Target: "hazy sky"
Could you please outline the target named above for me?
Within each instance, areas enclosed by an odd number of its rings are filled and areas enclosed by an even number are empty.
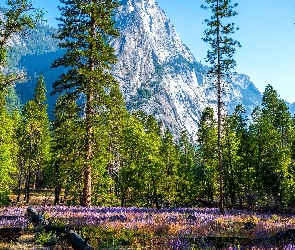
[[[271,84],[278,92],[281,97],[290,102],[295,102],[295,0],[232,0],[240,4],[237,8],[239,15],[231,19],[241,29],[232,37],[242,43],[242,48],[238,49],[235,56],[237,63],[236,72],[249,75],[251,79],[261,92],[263,92],[267,84]],[[188,46],[198,61],[204,62],[204,58],[209,47],[201,39],[205,27],[203,20],[210,17],[210,11],[201,9],[199,5],[204,4],[205,0],[156,0],[160,6],[174,25],[184,44]],[[55,19],[59,14],[57,7],[59,0],[34,0],[36,4],[48,11],[46,15],[50,25],[56,25]]]

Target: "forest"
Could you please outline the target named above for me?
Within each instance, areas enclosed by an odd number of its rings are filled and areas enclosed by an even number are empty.
[[[52,62],[52,68],[62,67],[70,68],[53,85],[53,94],[58,95],[55,105],[53,119],[49,119],[46,96],[46,84],[41,73],[38,79],[33,98],[22,105],[18,105],[13,83],[25,78],[22,72],[16,72],[9,68],[8,55],[10,51],[9,40],[15,34],[25,35],[25,31],[42,21],[44,13],[34,7],[30,1],[23,1],[25,5],[20,5],[18,1],[9,1],[11,8],[5,13],[6,19],[1,21],[0,46],[1,55],[0,94],[0,205],[10,205],[12,193],[18,202],[24,201],[29,205],[32,191],[49,190],[54,196],[55,205],[61,204],[91,206],[132,206],[153,208],[211,206],[217,203],[222,193],[225,205],[252,208],[284,208],[294,206],[295,202],[294,180],[295,176],[295,118],[291,115],[285,102],[270,85],[266,86],[262,99],[262,105],[253,109],[252,114],[246,114],[242,105],[237,106],[234,112],[230,114],[223,112],[221,116],[216,117],[214,109],[208,106],[202,113],[196,137],[190,137],[188,132],[184,131],[179,135],[173,135],[162,122],[141,111],[128,112],[117,82],[109,70],[116,61],[113,48],[109,44],[109,38],[119,36],[119,31],[114,28],[113,11],[118,5],[117,1],[109,1],[102,10],[94,4],[76,5],[67,0],[61,0],[67,7],[61,7],[61,24],[55,38],[60,40],[59,47],[67,50],[64,55]],[[220,187],[219,149],[221,150],[223,163],[222,174],[222,192]],[[222,125],[219,138],[219,119]],[[33,8],[33,14],[26,15]],[[97,22],[103,17],[104,23]],[[223,142],[219,148],[219,139]],[[76,17],[72,16],[74,10]]]

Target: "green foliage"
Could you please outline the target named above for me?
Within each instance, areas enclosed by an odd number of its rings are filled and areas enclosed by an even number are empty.
[[[237,203],[237,197],[240,198],[243,187],[242,184],[242,175],[241,162],[241,158],[239,154],[239,150],[241,146],[241,139],[238,128],[239,124],[238,122],[241,118],[239,113],[236,112],[230,116],[226,116],[224,119],[223,132],[223,155],[224,169],[225,189],[228,193],[225,193],[225,199],[226,201],[230,200],[230,203],[235,204]]]
[[[60,48],[67,52],[53,63],[52,67],[63,67],[67,69],[54,84],[52,93],[61,93],[55,104],[54,119],[51,132],[47,111],[45,82],[42,73],[38,80],[33,98],[26,103],[22,110],[17,95],[10,85],[20,76],[0,74],[0,204],[9,205],[9,196],[14,188],[20,189],[26,188],[26,196],[28,201],[30,188],[44,186],[58,190],[56,197],[59,198],[61,187],[67,204],[76,204],[90,205],[89,196],[93,205],[115,206],[113,205],[156,207],[193,206],[200,202],[216,202],[223,192],[225,202],[231,204],[271,207],[279,205],[292,207],[295,203],[295,119],[291,115],[286,104],[269,84],[266,88],[262,100],[262,107],[253,110],[251,122],[246,119],[244,109],[240,104],[231,115],[219,113],[216,121],[213,109],[208,107],[202,113],[197,134],[197,142],[191,139],[185,130],[177,138],[153,116],[139,111],[128,115],[118,83],[111,74],[109,70],[116,61],[114,50],[110,44],[110,38],[118,36],[113,19],[115,9],[118,5],[117,1],[91,2],[61,0],[65,5],[59,8],[62,12],[61,25],[55,36],[60,40]],[[230,1],[216,0],[205,0],[213,14],[211,19],[205,21],[208,26],[204,40],[211,45],[207,60],[211,66],[208,73],[214,76],[221,91],[221,85],[228,73],[236,65],[233,56],[238,43],[228,36],[235,32],[234,23],[226,24],[222,19],[237,15],[234,10],[236,4],[230,6]],[[9,1],[11,7],[20,7],[20,13],[14,13],[13,9],[6,12],[6,19],[1,22],[0,64],[7,68],[7,54],[9,50],[5,41],[5,34],[18,34],[24,29],[32,27],[41,17],[39,11],[26,16],[27,8],[33,8],[30,1]],[[106,235],[99,247],[117,248],[122,245],[129,246],[133,240],[133,234],[127,230],[118,232],[98,232]],[[142,85],[137,91],[141,99],[137,104],[147,101],[164,73],[163,66],[155,63],[157,80]],[[173,59],[174,70],[181,70],[186,66],[202,74],[208,69],[198,64],[192,64],[180,56]],[[37,30],[32,32],[39,39],[44,36],[45,29],[38,25]],[[33,41],[29,44],[30,50],[46,51],[46,46],[34,48]],[[50,235],[40,234],[38,239],[40,243],[49,240]],[[221,93],[219,91],[219,108],[221,108]],[[222,157],[222,168],[220,168],[220,157]],[[52,45],[49,50],[57,49]],[[224,183],[223,187],[218,189],[219,185]]]
[[[80,203],[82,175],[81,177],[83,156],[81,151],[83,147],[84,133],[81,121],[81,117],[77,114],[78,108],[74,101],[67,99],[67,96],[60,96],[57,100],[54,112],[53,132],[52,147],[52,162],[47,172],[50,173],[48,182],[55,186],[61,185],[67,189],[67,191],[72,198],[72,203],[76,205]]]
[[[11,194],[10,190],[2,190],[1,188],[0,193],[0,205],[8,206],[10,204],[11,200],[9,199],[9,195]]]
[[[6,109],[10,115],[11,114],[14,112],[20,112],[21,110],[21,106],[20,99],[16,93],[15,88],[13,87],[9,87],[8,90],[7,96],[5,98],[5,103]]]
[[[4,70],[7,65],[7,54],[10,46],[9,41],[14,35],[19,34],[26,29],[33,28],[38,21],[42,20],[43,12],[35,8],[34,7],[31,1],[23,0],[22,1],[16,0],[7,0],[7,4],[9,8],[4,12],[4,18],[0,20],[0,66],[1,70],[0,75],[0,150],[0,204],[8,204],[8,195],[15,184],[17,157],[19,150],[16,137],[16,125],[18,124],[17,111],[19,108],[17,97],[13,91],[12,86],[14,82],[22,80],[24,78],[24,74],[15,74],[6,69],[5,71],[11,73],[4,73]]]
[[[268,84],[263,95],[262,105],[262,109],[258,108],[254,109],[252,115],[252,122],[246,121],[244,108],[240,105],[236,107],[234,113],[223,116],[222,145],[223,165],[224,187],[224,198],[226,203],[237,204],[241,205],[246,204],[252,207],[256,205],[260,207],[272,207],[280,205],[289,205],[294,204],[294,166],[293,156],[294,148],[294,126],[292,122],[291,116],[285,103],[277,94],[275,90]],[[198,157],[200,165],[200,174],[201,188],[200,197],[210,200],[216,200],[218,196],[218,192],[216,188],[216,183],[218,183],[217,168],[218,163],[217,150],[217,125],[211,108],[206,108],[203,112],[200,120],[198,134]]]
[[[0,110],[0,204],[6,204],[9,202],[8,195],[10,193],[14,183],[14,176],[16,172],[16,156],[18,149],[14,139],[14,121],[10,115],[4,110]]]
[[[66,0],[61,0],[63,6],[59,7],[62,17],[56,37],[60,40],[59,48],[66,49],[66,53],[60,58],[53,62],[52,67],[65,67],[69,70],[62,74],[59,79],[53,85],[53,94],[67,92],[67,97],[77,104],[80,108],[79,113],[84,118],[80,120],[82,135],[78,136],[84,138],[82,148],[81,148],[83,171],[83,198],[81,204],[85,206],[90,206],[93,188],[92,187],[92,175],[98,180],[104,180],[97,187],[106,185],[109,181],[104,179],[107,167],[106,146],[106,142],[114,138],[107,138],[108,132],[113,135],[113,131],[116,127],[114,123],[114,113],[121,114],[115,110],[121,110],[124,105],[123,99],[119,91],[119,85],[115,78],[110,74],[109,70],[116,61],[114,50],[110,44],[110,39],[119,36],[118,31],[114,28],[115,22],[113,18],[115,8],[119,7],[117,0],[110,0],[102,2],[86,2]],[[98,153],[102,153],[99,157]]]
[[[19,132],[21,133],[20,139],[19,141],[21,150],[19,156],[20,161],[26,162],[26,164],[21,164],[22,172],[26,171],[26,199],[29,203],[29,187],[33,184],[38,191],[44,179],[44,172],[45,166],[50,162],[50,141],[49,120],[47,112],[46,95],[46,86],[43,75],[40,75],[35,89],[34,98],[25,104],[22,111],[23,120],[20,124]],[[30,182],[34,179],[34,183]],[[20,177],[19,181],[21,181]]]
[[[238,4],[231,5],[231,0],[204,0],[209,6],[202,5],[201,7],[205,9],[210,9],[212,13],[211,19],[205,19],[205,22],[208,28],[204,32],[205,37],[202,39],[211,46],[211,50],[207,52],[207,62],[211,65],[211,69],[209,70],[209,74],[212,74],[216,77],[218,73],[224,76],[232,69],[237,65],[233,57],[237,47],[241,46],[239,42],[229,36],[234,33],[237,28],[235,28],[235,24],[232,22],[227,23],[223,20],[233,17],[237,15],[237,13],[234,9]]]
[[[218,166],[217,143],[217,123],[214,117],[214,113],[213,109],[208,107],[203,112],[199,124],[199,129],[197,134],[198,138],[198,142],[200,159],[200,167],[201,193],[201,197],[209,200],[213,200],[217,193],[217,188],[216,184],[218,173]]]
[[[37,244],[44,245],[54,244],[56,240],[55,241],[54,233],[52,232],[47,232],[44,230],[42,231],[37,233],[35,237],[35,241]]]
[[[144,232],[136,231],[128,229],[120,228],[122,229],[109,228],[95,227],[84,227],[81,233],[81,237],[91,239],[89,243],[91,246],[97,249],[122,249],[122,247],[127,248],[135,245],[138,239],[144,240],[150,237]]]

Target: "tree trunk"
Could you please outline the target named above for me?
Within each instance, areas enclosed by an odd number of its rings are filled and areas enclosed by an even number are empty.
[[[26,203],[29,203],[30,197],[30,189],[31,173],[31,169],[29,168],[26,180],[26,183],[25,190],[26,188],[25,193],[25,199]]]
[[[30,139],[29,159],[28,174],[27,172],[26,184],[25,197],[26,203],[29,203],[30,197],[30,186],[31,178],[32,164],[32,160],[33,154],[32,149],[33,151],[32,146],[32,136],[31,134]]]
[[[22,178],[24,166],[24,160],[22,157],[19,163],[20,171],[19,169],[18,181],[18,185],[17,198],[17,202],[20,202],[21,190],[22,182]]]
[[[41,161],[39,158],[37,165],[36,175],[35,184],[35,190],[38,191],[40,190],[41,182],[42,177],[41,179],[40,161]]]
[[[223,162],[221,140],[221,110],[222,106],[221,95],[221,67],[221,63],[220,52],[221,54],[220,47],[221,42],[220,39],[220,27],[218,24],[217,29],[217,50],[218,48],[217,57],[217,61],[218,59],[217,66],[217,91],[218,119],[218,150],[219,168],[219,172],[220,192],[220,211],[223,215],[224,213],[224,207],[223,186]],[[217,6],[218,10],[220,8],[219,4],[219,0],[217,0]],[[219,13],[217,13],[217,23],[219,23]]]
[[[91,103],[93,99],[93,95],[88,95],[87,98],[87,108],[86,113],[87,111],[87,115],[86,119],[89,121],[86,121],[87,130],[86,133],[87,138],[86,139],[86,159],[84,169],[84,179],[83,196],[82,205],[86,207],[90,207],[91,205],[92,185],[91,187],[92,181],[92,174],[91,176],[92,170],[91,164],[92,152],[92,137],[93,129],[91,125],[90,124],[89,117],[92,111],[90,102]]]
[[[61,185],[57,185],[55,188],[55,194],[54,205],[59,205],[60,201],[59,197],[60,199]]]
[[[82,205],[86,207],[91,207],[92,185],[91,187],[92,181],[92,170],[91,163],[92,155],[93,133],[93,126],[92,122],[93,114],[93,103],[94,97],[93,90],[94,80],[92,76],[89,83],[91,85],[88,89],[86,104],[86,118],[85,116],[86,124],[86,155],[84,171],[84,181],[83,196],[83,200]],[[95,31],[96,25],[94,19],[91,19],[91,24],[90,37],[93,38],[95,37]],[[90,71],[94,72],[95,68],[95,62],[93,57],[94,56],[90,56],[89,61],[89,67]],[[90,50],[92,55],[95,53],[95,49],[93,43],[90,42]]]
[[[90,207],[91,205],[91,193],[92,189],[91,184],[91,165],[89,164],[87,164],[84,171],[84,180],[83,197],[83,203],[82,205],[86,207]]]

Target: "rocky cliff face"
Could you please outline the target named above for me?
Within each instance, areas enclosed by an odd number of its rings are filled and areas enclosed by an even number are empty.
[[[174,27],[155,0],[121,0],[122,5],[116,15],[117,24],[121,34],[120,38],[112,42],[117,52],[118,62],[114,69],[114,73],[119,80],[129,109],[141,109],[148,113],[154,114],[159,119],[176,134],[185,129],[192,135],[196,132],[201,112],[208,105],[215,107],[215,91],[212,87],[212,82],[206,78],[206,67],[198,63],[188,48],[183,44]],[[246,75],[234,73],[226,88],[228,93],[224,98],[228,111],[232,111],[236,105],[242,103],[248,112],[261,101],[261,94]]]
[[[198,62],[187,47],[183,44],[174,27],[155,0],[121,0],[121,4],[116,15],[116,20],[121,36],[112,42],[116,50],[118,61],[113,70],[114,74],[120,82],[122,92],[125,98],[129,111],[140,109],[161,119],[164,123],[175,134],[179,134],[183,130],[187,130],[189,134],[193,135],[197,132],[198,122],[202,111],[207,105],[215,107],[216,94],[212,83],[206,77],[207,67]],[[56,46],[58,42],[52,39],[50,35],[56,31],[48,28],[40,27],[34,32],[32,37],[21,40],[25,43],[22,47],[28,51],[27,56],[23,56],[19,65],[26,68],[31,81],[17,87],[23,101],[27,100],[33,91],[36,79],[33,77],[43,72],[50,93],[52,82],[57,79],[63,70],[50,69],[51,62],[58,57],[62,51],[57,51]],[[231,79],[226,85],[227,94],[224,99],[228,111],[230,112],[239,104],[243,104],[249,113],[261,100],[261,94],[246,75],[233,73]],[[54,100],[50,99],[49,101],[51,108]],[[17,51],[20,51],[20,46],[17,46]]]

